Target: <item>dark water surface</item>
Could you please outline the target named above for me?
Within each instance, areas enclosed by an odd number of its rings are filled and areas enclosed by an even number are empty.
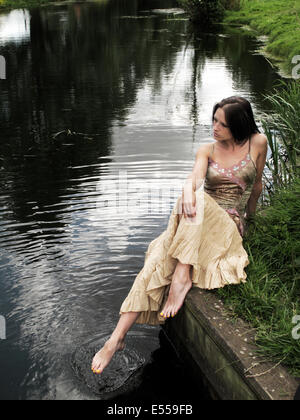
[[[260,42],[237,33],[203,33],[190,37],[189,21],[182,15],[157,13],[152,9],[176,7],[176,2],[169,0],[110,0],[91,3],[69,3],[28,10],[16,10],[0,15],[0,52],[7,60],[7,80],[0,80],[0,110],[1,130],[0,153],[0,314],[6,318],[7,340],[0,340],[0,399],[102,399],[105,392],[121,385],[135,369],[144,366],[135,383],[143,383],[131,395],[165,399],[198,401],[207,398],[200,386],[193,394],[188,375],[164,345],[160,348],[159,327],[135,326],[127,345],[135,351],[118,357],[114,373],[120,368],[119,382],[102,384],[84,371],[90,362],[91,352],[109,336],[118,320],[120,307],[143,264],[148,244],[166,228],[169,216],[186,177],[192,169],[196,151],[202,142],[211,141],[211,111],[215,102],[233,94],[241,94],[251,100],[257,113],[265,111],[261,96],[270,90],[277,76],[264,58],[256,53]]]

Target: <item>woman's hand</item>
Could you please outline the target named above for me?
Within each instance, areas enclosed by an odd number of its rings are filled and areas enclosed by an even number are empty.
[[[199,149],[196,156],[196,159],[193,170],[190,176],[188,177],[183,189],[181,204],[182,206],[182,214],[186,218],[190,218],[192,219],[197,216],[196,212],[197,208],[196,197],[196,191],[202,186],[205,181],[206,176],[208,167],[208,161],[211,150],[211,144],[209,143],[207,144],[203,144]]]
[[[183,190],[182,199],[182,212],[185,218],[194,218],[196,215],[196,197],[195,190],[194,192],[191,188],[187,188]]]

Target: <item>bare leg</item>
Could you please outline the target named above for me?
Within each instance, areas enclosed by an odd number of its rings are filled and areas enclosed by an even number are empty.
[[[187,264],[182,264],[179,260],[173,276],[168,299],[162,312],[161,311],[161,316],[168,318],[171,316],[174,317],[182,306],[184,302],[186,296],[190,289],[192,288],[191,271],[192,266]],[[184,216],[182,213],[179,217],[179,223]]]
[[[141,314],[138,312],[130,312],[121,315],[119,322],[110,339],[106,342],[104,346],[95,356],[92,363],[92,369],[94,373],[102,373],[104,369],[108,366],[116,352],[124,350],[125,346],[125,339],[128,332]],[[174,316],[181,307],[188,292],[192,286],[192,282],[190,276],[190,272],[191,266],[189,265],[182,264],[178,262],[172,281],[168,300],[162,313],[166,317]],[[184,216],[180,215],[180,220]]]
[[[117,326],[109,340],[105,344],[104,346],[95,356],[92,363],[92,368],[93,372],[98,374],[102,373],[104,369],[108,366],[111,360],[116,352],[124,350],[125,346],[125,339],[128,332],[133,325],[134,325],[140,314],[141,313],[135,312],[130,312],[121,315],[120,319]]]
[[[192,287],[192,283],[190,271],[192,266],[178,262],[177,266],[174,273],[168,299],[162,312],[161,311],[161,316],[168,318],[171,316],[174,317],[182,306],[184,302],[186,296]]]

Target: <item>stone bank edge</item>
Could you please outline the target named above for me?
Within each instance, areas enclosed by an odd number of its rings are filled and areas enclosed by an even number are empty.
[[[267,362],[262,357],[257,355],[253,329],[242,320],[230,318],[226,312],[224,304],[211,292],[193,288],[187,296],[184,306],[175,318],[168,320],[162,328],[173,344],[180,358],[190,367],[196,381],[203,379],[211,394],[214,399],[229,400],[293,400],[299,385],[297,380],[289,374],[287,370],[281,365]]]

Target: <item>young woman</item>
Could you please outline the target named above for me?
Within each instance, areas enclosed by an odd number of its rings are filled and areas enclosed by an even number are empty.
[[[170,316],[174,317],[182,306],[187,294],[192,287],[204,289],[216,289],[231,284],[240,284],[246,281],[245,267],[249,264],[248,256],[242,244],[247,218],[255,213],[258,200],[262,191],[262,177],[267,155],[267,138],[260,133],[255,122],[251,105],[246,99],[239,97],[230,97],[215,105],[213,112],[214,143],[204,144],[198,150],[194,167],[183,189],[183,193],[172,212],[167,229],[160,236],[150,243],[145,259],[144,267],[138,275],[128,296],[121,307],[119,322],[111,337],[93,359],[92,366],[93,372],[99,374],[108,366],[114,354],[125,348],[125,338],[129,330],[135,324],[162,325]]]

